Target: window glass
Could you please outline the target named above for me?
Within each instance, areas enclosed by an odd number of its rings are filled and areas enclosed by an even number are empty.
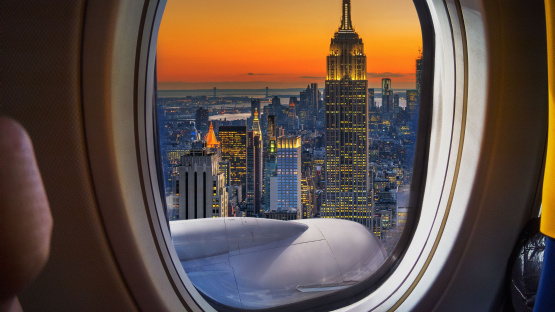
[[[417,133],[421,72],[421,37],[419,21],[412,1],[312,0],[294,1],[290,0],[244,1],[213,0],[207,1],[168,0],[159,34],[157,57],[157,110],[167,216],[175,248],[185,272],[198,290],[208,298],[226,306],[252,309],[272,307],[321,296],[350,287],[370,277],[392,252],[414,209],[408,205]]]

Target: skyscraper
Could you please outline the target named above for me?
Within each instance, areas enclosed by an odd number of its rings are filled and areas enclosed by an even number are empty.
[[[373,88],[369,88],[368,91],[368,122],[369,135],[371,136],[377,132],[379,131],[379,126],[381,122],[381,118],[379,113],[379,109],[377,107],[375,103],[375,89]]]
[[[279,97],[278,96],[274,96],[272,99],[271,104],[268,106],[272,109],[271,110],[269,115],[275,115],[278,117],[278,121],[281,114],[281,101]]]
[[[267,118],[268,122],[266,123],[268,124],[267,129],[267,136],[270,137],[275,137],[276,135],[276,128],[275,115],[269,115]]]
[[[374,94],[375,90],[374,88],[369,88],[368,91],[368,104],[370,108],[375,108],[375,98]]]
[[[383,78],[382,81],[382,101],[381,112],[383,113],[390,114],[394,112],[393,93],[391,89],[391,79],[387,78]]]
[[[321,109],[320,105],[321,93],[318,88],[318,83],[311,83],[306,89],[300,92],[300,106],[298,110],[301,124],[305,126],[305,127],[314,128],[316,124],[316,120],[318,116]]]
[[[230,175],[229,166],[229,162],[227,161],[222,160],[219,164],[219,174],[223,174],[224,180],[225,185],[228,186],[230,185],[230,180],[229,182]]]
[[[235,185],[242,186],[242,197],[245,198],[246,188],[247,160],[247,126],[221,126],[219,129],[219,134],[221,149],[222,160],[229,162],[230,180],[230,185]]]
[[[397,114],[399,111],[400,98],[398,94],[394,94],[393,97],[393,104],[394,102],[393,109],[394,113]]]
[[[252,100],[251,101],[251,117],[254,119],[255,112],[257,114],[257,118],[261,117],[259,115],[261,104],[260,99],[254,99]]]
[[[301,139],[298,135],[291,137],[280,137],[276,139],[277,149],[277,197],[272,197],[272,201],[277,200],[277,211],[287,211],[291,212],[295,210],[300,212],[302,207],[301,204]]]
[[[217,139],[214,132],[212,122],[210,122],[209,130],[204,139],[205,139],[207,148],[215,149],[219,148],[220,144]]]
[[[267,140],[265,145],[264,156],[264,166],[263,171],[264,187],[263,191],[264,195],[264,201],[266,210],[270,210],[270,197],[271,193],[270,186],[270,181],[271,177],[275,177],[276,173],[276,132],[275,115],[270,115],[266,118],[268,119],[267,136]]]
[[[420,54],[418,58],[416,60],[416,89],[418,93],[418,103],[419,103],[421,91],[421,87],[422,69],[422,54]]]
[[[175,185],[176,188],[175,193],[179,199],[178,219],[193,219],[202,218],[223,217],[227,216],[227,193],[225,187],[225,179],[224,175],[219,173],[219,165],[220,159],[218,155],[210,152],[206,149],[198,149],[190,152],[182,156],[179,168],[179,179]]]
[[[252,142],[251,139],[250,131],[248,136],[247,157],[247,182],[249,182],[249,168],[253,167],[254,179],[254,191],[251,193],[253,197],[252,206],[253,215],[259,215],[261,208],[263,184],[264,184],[263,177],[263,142],[258,115],[258,109],[255,109],[253,120]],[[254,158],[251,163],[251,153]],[[249,199],[248,194],[246,199]],[[248,187],[246,191],[249,191]]]
[[[277,172],[276,169],[277,164],[276,161],[276,148],[277,150],[276,143],[276,136],[270,136],[266,145],[267,146],[265,154],[264,167],[264,199],[266,211],[270,209],[271,199],[271,186],[270,182],[272,177],[275,177]]]
[[[415,118],[417,116],[418,112],[418,91],[416,90],[406,90],[406,108],[409,113],[411,117],[411,119],[414,123],[416,121]]]
[[[260,126],[258,109],[255,108],[253,115],[253,122],[252,129],[255,133],[257,135],[261,137],[262,137],[261,129]]]
[[[342,21],[339,29],[331,40],[330,54],[327,58],[327,74],[325,90],[326,116],[326,198],[325,205],[322,209],[322,216],[328,218],[341,218],[355,221],[370,227],[370,221],[371,217],[368,192],[368,143],[367,139],[368,127],[368,104],[367,100],[368,82],[366,75],[366,59],[362,40],[353,29],[351,19],[351,0],[343,0],[342,11]]]
[[[261,206],[262,188],[263,183],[262,178],[262,143],[261,136],[254,131],[247,131],[247,147],[246,158],[247,162],[246,179],[246,207],[247,217],[251,217],[259,214]]]
[[[255,114],[257,115],[256,118],[260,118],[261,104],[260,99],[255,99],[251,100],[251,115],[248,121],[249,128],[250,127],[252,127],[255,116]]]
[[[316,83],[311,83],[310,89],[312,93],[312,107],[315,115],[318,115],[321,109],[321,93],[318,88],[318,84]]]
[[[196,128],[200,130],[204,130],[208,129],[209,123],[209,113],[208,109],[205,109],[201,107],[196,110],[195,122],[196,120]]]
[[[295,124],[296,114],[296,109],[294,101],[291,99],[289,104],[288,117],[288,128],[289,132],[294,132],[294,130],[296,130]]]

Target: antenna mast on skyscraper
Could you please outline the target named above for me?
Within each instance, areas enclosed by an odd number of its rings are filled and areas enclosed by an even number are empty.
[[[351,1],[349,0],[343,0],[343,13],[341,25],[340,30],[353,30],[352,26],[351,15]]]

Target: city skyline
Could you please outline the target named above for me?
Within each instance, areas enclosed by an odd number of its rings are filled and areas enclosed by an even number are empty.
[[[329,34],[336,30],[338,25],[336,13],[342,4],[340,0],[326,1],[307,0],[299,3],[288,0],[270,0],[260,3],[252,0],[232,3],[220,0],[196,2],[180,0],[169,0],[166,8],[159,33],[157,62],[158,78],[158,89],[163,90],[226,88],[232,89],[269,88],[301,88],[315,81],[323,86],[325,78],[325,60],[329,45]],[[353,15],[357,20],[357,32],[367,40],[367,56],[374,61],[368,67],[369,87],[378,87],[385,76],[396,81],[395,89],[415,89],[414,60],[421,45],[421,34],[419,22],[411,0],[396,0],[385,3],[374,1],[355,1]],[[311,14],[292,13],[292,7],[297,12],[311,12]]]
[[[228,210],[219,209],[221,200],[215,202],[213,211],[220,211],[220,217],[237,216],[287,220],[319,218],[343,219],[357,222],[369,228],[384,244],[388,253],[393,248],[404,226],[398,214],[410,208],[401,200],[411,185],[419,102],[419,81],[415,82],[402,92],[393,92],[401,78],[390,75],[379,77],[378,88],[369,85],[368,66],[376,61],[366,57],[369,48],[352,23],[357,11],[350,0],[342,0],[342,6],[338,7],[339,27],[334,29],[327,49],[325,82],[323,92],[315,80],[281,97],[264,88],[247,90],[235,96],[222,96],[215,87],[208,94],[159,97],[159,118],[165,134],[160,137],[167,162],[164,168],[168,182],[178,181],[175,156],[192,150],[199,151],[211,148],[221,158],[218,163],[218,173],[226,183]],[[182,209],[182,193],[175,188],[166,190],[170,218],[182,217],[171,210]],[[421,76],[422,62],[420,54],[410,59],[412,75],[418,80]],[[265,91],[265,98],[256,98],[248,93]],[[227,118],[237,114],[244,118]]]

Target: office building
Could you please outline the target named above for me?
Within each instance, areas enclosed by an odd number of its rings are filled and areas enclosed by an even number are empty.
[[[326,113],[326,196],[325,206],[322,210],[322,216],[326,218],[340,218],[355,221],[370,227],[371,209],[369,204],[367,167],[368,149],[367,135],[368,131],[368,104],[367,100],[368,82],[366,76],[366,59],[362,40],[353,29],[351,19],[351,0],[343,0],[343,9],[341,26],[332,39],[330,47],[330,54],[327,58],[327,73],[325,93]]]
[[[253,116],[252,130],[255,134],[256,135],[261,137],[262,135],[259,118],[258,110],[256,107],[255,109],[252,116]]]
[[[229,177],[230,185],[242,186],[242,198],[245,198],[246,194],[247,157],[247,126],[221,126],[219,129],[219,135],[221,147],[221,154],[222,160],[229,162],[229,169],[230,175]]]
[[[420,100],[421,89],[422,73],[422,54],[420,54],[418,58],[416,60],[416,88],[418,95],[418,104]]]
[[[277,197],[272,196],[271,200],[275,203],[277,200],[277,211],[301,211],[301,138],[298,136],[280,137],[276,138],[277,152],[277,179],[273,180],[277,183]]]
[[[394,111],[393,92],[391,88],[391,79],[387,78],[383,78],[382,81],[382,99],[381,112],[385,114],[392,114]]]
[[[196,128],[200,130],[204,130],[208,129],[209,121],[209,110],[201,107],[196,110],[195,120],[196,122]]]
[[[252,181],[254,182],[254,191],[250,193],[252,197],[247,194],[248,205],[252,202],[252,215],[259,215],[262,205],[263,188],[264,184],[263,176],[264,172],[263,156],[264,147],[258,114],[258,110],[256,107],[253,116],[252,140],[248,136],[247,159],[248,168],[247,171],[247,193],[249,190],[248,186],[250,181],[249,168],[253,168],[254,178]],[[246,207],[249,211],[249,206]],[[252,155],[254,159],[250,158]],[[251,198],[255,200],[250,200]]]
[[[175,194],[178,198],[179,205],[177,219],[181,220],[218,217],[223,217],[227,216],[227,192],[225,186],[224,175],[219,173],[219,164],[220,160],[217,154],[209,152],[206,148],[198,150],[194,150],[182,156],[179,168],[179,176],[175,184]]]
[[[275,115],[269,115],[268,118],[267,137],[267,141],[265,145],[264,156],[264,165],[263,171],[264,186],[263,193],[264,198],[265,210],[269,210],[271,201],[270,178],[276,176],[276,132]]]
[[[376,107],[375,102],[375,98],[374,94],[375,90],[374,88],[369,88],[368,91],[368,104],[369,108],[374,108]]]
[[[314,188],[313,181],[310,176],[304,176],[301,181],[301,192],[302,214],[302,218],[305,219],[313,217],[315,213],[314,208]]]
[[[276,135],[276,124],[275,115],[268,115],[267,120],[267,136],[270,137],[275,137]]]
[[[280,98],[278,96],[274,96],[272,99],[270,104],[264,108],[264,111],[267,116],[272,115],[276,116],[276,122],[280,120],[281,120],[282,114],[282,107]]]
[[[294,132],[296,129],[295,121],[296,119],[296,109],[294,101],[291,99],[289,104],[288,115],[288,131],[290,132]]]
[[[416,117],[418,114],[418,106],[419,108],[418,101],[418,90],[406,90],[406,109],[409,113],[411,117],[411,121],[416,122]]]
[[[276,130],[275,115],[267,115],[267,133],[264,146],[263,165],[263,203],[265,207],[265,211],[270,209],[270,177],[275,176],[276,170],[275,143],[276,135]]]
[[[224,182],[226,186],[229,186],[230,184],[230,169],[229,162],[227,161],[223,161],[223,160],[219,162],[219,174],[223,174],[224,178]]]
[[[320,114],[321,108],[321,93],[318,88],[318,83],[311,83],[306,89],[300,92],[300,106],[298,110],[300,123],[306,128],[314,128],[316,124],[316,117]]]
[[[258,216],[260,214],[262,195],[262,188],[263,184],[262,175],[262,140],[260,135],[254,131],[247,131],[247,151],[246,155],[247,159],[246,184],[246,217]]]

